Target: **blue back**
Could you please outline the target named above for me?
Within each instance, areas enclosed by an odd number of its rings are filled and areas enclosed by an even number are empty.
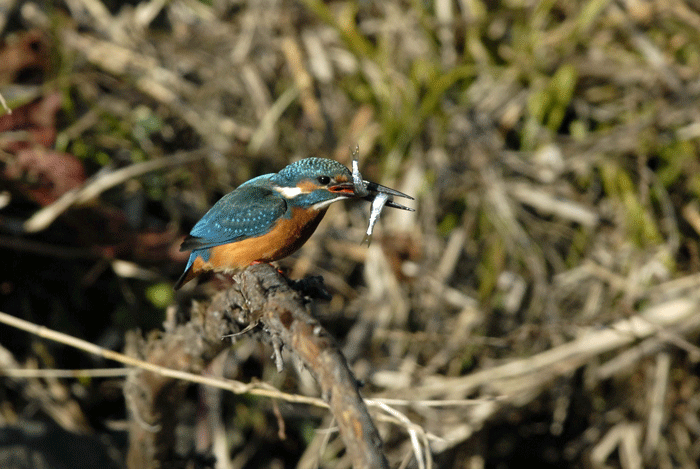
[[[220,199],[191,230],[190,235],[182,244],[181,250],[199,250],[263,235],[271,229],[280,217],[291,217],[292,212],[291,207],[308,207],[320,202],[338,197],[319,186],[319,190],[315,190],[307,194],[301,194],[294,198],[287,200],[272,187],[296,187],[298,183],[304,180],[315,181],[318,176],[326,176],[351,180],[352,176],[349,170],[343,165],[333,160],[320,158],[307,158],[284,167],[279,173],[267,174],[251,179]]]
[[[277,193],[268,188],[246,183],[223,197],[200,219],[190,232],[190,237],[183,242],[182,249],[202,249],[233,242],[247,238],[259,236],[269,231],[277,220],[287,212],[287,204],[284,198]]]

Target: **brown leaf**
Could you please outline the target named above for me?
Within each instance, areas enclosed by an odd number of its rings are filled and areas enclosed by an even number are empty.
[[[25,189],[30,197],[42,206],[52,203],[65,193],[81,185],[85,179],[84,169],[82,163],[72,155],[65,153],[48,150],[38,147],[20,150],[15,160],[7,166],[4,172],[4,177],[18,181],[20,186]]]

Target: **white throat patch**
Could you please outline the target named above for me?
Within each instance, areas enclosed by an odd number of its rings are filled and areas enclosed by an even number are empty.
[[[284,197],[288,199],[293,199],[301,194],[306,193],[299,187],[273,187],[278,192]]]
[[[340,196],[333,199],[323,201],[315,204],[311,206],[312,211],[313,210],[320,210],[327,207],[328,206],[333,203],[343,199],[346,199],[348,197]]]

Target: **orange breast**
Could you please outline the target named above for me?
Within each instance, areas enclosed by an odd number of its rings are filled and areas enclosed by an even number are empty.
[[[207,270],[224,271],[231,271],[240,269],[247,266],[256,261],[269,262],[284,258],[299,249],[308,239],[315,230],[325,214],[325,209],[318,211],[308,211],[295,208],[291,219],[280,219],[268,233],[254,238],[250,238],[228,244],[211,247],[209,261],[205,261],[200,257],[196,258],[191,269],[195,275]]]

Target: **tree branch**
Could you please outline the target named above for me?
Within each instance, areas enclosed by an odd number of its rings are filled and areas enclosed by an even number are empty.
[[[354,468],[387,468],[388,464],[383,453],[381,440],[358,391],[357,383],[344,358],[332,338],[308,312],[305,300],[274,268],[266,264],[259,264],[248,268],[235,277],[236,283],[229,289],[216,295],[207,309],[194,307],[190,319],[184,324],[166,324],[166,332],[158,337],[132,340],[131,351],[151,363],[174,369],[197,373],[201,372],[216,355],[229,346],[229,342],[220,340],[225,335],[238,332],[250,324],[260,323],[265,334],[278,352],[284,348],[296,354],[319,382],[323,396],[336,419]],[[128,461],[131,468],[153,467],[171,462],[174,456],[176,411],[188,384],[171,378],[143,370],[130,376],[125,387],[125,395],[132,417],[130,425],[130,447]]]

